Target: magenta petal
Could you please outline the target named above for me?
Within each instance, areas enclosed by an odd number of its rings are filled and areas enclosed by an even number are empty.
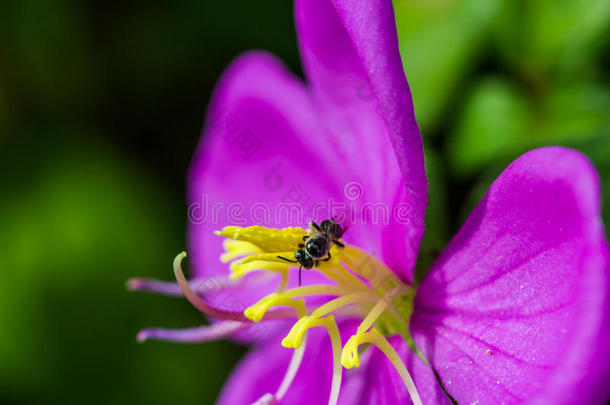
[[[336,115],[326,116],[299,80],[291,74],[274,57],[258,52],[244,55],[232,64],[222,78],[211,104],[203,137],[195,155],[189,174],[189,232],[190,258],[194,261],[195,274],[200,277],[227,273],[227,267],[218,263],[223,241],[212,232],[226,225],[306,226],[308,219],[322,220],[329,216],[330,205],[350,210],[353,205],[358,215],[350,224],[344,240],[377,254],[384,254],[386,263],[405,279],[410,279],[414,260],[415,249],[389,249],[390,241],[406,241],[412,236],[419,241],[418,227],[411,226],[413,210],[387,134],[373,127],[365,143],[355,143],[351,129],[336,125]],[[247,306],[272,290],[270,285],[260,287],[254,296],[238,295]],[[378,207],[385,209],[387,214],[374,218]],[[315,282],[315,274],[309,274],[304,283]],[[287,204],[296,205],[296,212],[286,208]],[[368,209],[363,207],[366,202],[371,204]],[[366,106],[374,110],[373,103]]]
[[[404,279],[410,280],[419,242],[423,233],[426,188],[421,141],[414,118],[410,94],[400,63],[391,3],[383,4],[380,10],[367,14],[371,24],[361,25],[364,10],[337,12],[330,3],[302,2],[297,5],[297,24],[315,13],[315,21],[299,25],[305,62],[314,90],[310,92],[275,59],[262,53],[250,53],[235,61],[224,75],[216,91],[207,116],[203,139],[197,150],[189,175],[190,248],[197,275],[217,274],[221,270],[215,260],[223,248],[210,231],[225,225],[265,224],[276,227],[292,225],[304,226],[306,219],[325,219],[332,210],[330,206],[356,210],[345,240],[378,255]],[[322,41],[337,54],[332,61],[343,64],[345,69],[333,69],[325,78],[326,84],[336,89],[333,98],[326,97],[321,89],[324,80],[315,73],[316,56],[311,53],[321,44],[311,40],[332,33]],[[295,202],[305,215],[277,216],[279,205]],[[360,42],[355,49],[346,29]],[[368,51],[372,45],[369,39],[380,45],[380,49]],[[363,91],[372,94],[373,99],[356,94]],[[345,95],[344,102],[339,102],[334,96]],[[340,32],[320,32],[322,28]],[[316,22],[319,17],[325,21],[322,25]]]
[[[398,226],[393,222],[384,235],[384,260],[402,276],[409,280],[424,228],[423,221],[426,203],[427,187],[424,168],[422,142],[413,111],[413,103],[400,58],[393,10],[391,0],[358,1],[354,0],[297,0],[296,5],[296,22],[305,69],[321,112],[332,126],[344,129],[349,135],[350,142],[344,153],[360,157],[350,171],[361,174],[360,178],[374,178],[364,189],[373,194],[381,187],[382,198],[388,198],[388,187],[383,182],[393,182],[396,171],[401,172],[403,189],[398,200],[408,204],[408,226]]]
[[[250,404],[268,393],[274,394],[280,385],[294,350],[283,348],[276,339],[254,347],[241,361],[230,377],[222,392],[218,401],[219,405]],[[325,330],[317,328],[308,332],[307,344],[302,364],[298,371],[292,384],[280,404],[284,405],[309,403],[314,404],[323,404],[328,403],[332,374],[332,354],[328,336]]]
[[[493,184],[488,193],[441,256],[419,288],[411,328],[416,342],[438,372],[446,388],[459,403],[513,403],[527,401],[547,404],[602,403],[608,392],[606,376],[608,333],[608,257],[600,216],[599,187],[596,173],[589,161],[579,153],[564,148],[550,147],[529,152],[510,165]]]
[[[279,211],[276,207],[293,201],[289,197],[303,195],[308,205],[311,201],[326,201],[329,195],[337,194],[337,188],[329,176],[312,176],[312,167],[321,173],[331,172],[326,162],[316,150],[318,144],[315,140],[320,131],[308,94],[300,81],[286,70],[283,65],[271,56],[260,52],[253,52],[240,57],[228,69],[217,88],[209,110],[203,137],[199,145],[189,172],[189,253],[197,276],[209,276],[215,274],[229,274],[228,265],[219,262],[219,257],[223,250],[222,239],[212,233],[226,225],[245,226],[259,224],[276,227],[303,226],[304,219],[291,211]],[[246,307],[277,287],[277,281],[271,281],[233,293]],[[307,136],[314,141],[308,143]]]

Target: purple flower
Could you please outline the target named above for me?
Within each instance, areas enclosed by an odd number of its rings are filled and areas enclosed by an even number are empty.
[[[232,374],[219,399],[220,404],[263,403],[295,403],[388,404],[409,402],[475,404],[528,402],[544,404],[603,403],[608,394],[609,282],[608,248],[600,219],[599,188],[596,172],[584,155],[554,146],[532,151],[516,160],[503,172],[419,285],[413,286],[413,271],[422,234],[427,191],[422,144],[400,58],[391,1],[297,0],[296,21],[307,86],[270,55],[255,51],[236,59],[220,81],[208,112],[205,129],[189,175],[189,252],[195,276],[187,283],[180,267],[183,253],[174,262],[178,284],[138,279],[131,280],[130,288],[185,296],[213,320],[211,325],[187,330],[145,329],[138,338],[152,338],[192,342],[227,337],[254,343],[253,349]],[[327,261],[319,261],[313,270],[303,270],[303,286],[297,287],[297,268],[277,256],[294,260],[298,245],[317,231],[303,228],[308,219],[319,220],[337,217],[349,226],[342,240],[348,247],[333,246]]]

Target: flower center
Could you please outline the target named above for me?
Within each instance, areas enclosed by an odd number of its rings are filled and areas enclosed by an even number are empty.
[[[251,272],[271,272],[281,275],[277,291],[261,299],[244,311],[244,316],[254,322],[262,321],[270,308],[277,307],[292,307],[296,313],[297,321],[282,341],[282,345],[296,350],[281,387],[271,401],[260,399],[267,403],[281,399],[295,375],[303,356],[307,332],[310,328],[323,327],[328,331],[333,351],[333,378],[329,404],[336,404],[338,397],[342,374],[341,367],[350,368],[359,366],[359,346],[367,343],[378,347],[388,358],[401,376],[414,404],[422,404],[419,395],[403,361],[384,336],[400,335],[416,350],[408,331],[408,325],[413,307],[414,287],[403,283],[395,274],[376,258],[353,246],[345,246],[343,242],[327,243],[327,256],[313,258],[305,254],[305,242],[317,234],[314,228],[307,230],[299,228],[272,229],[259,226],[243,227],[229,226],[216,233],[227,238],[224,243],[225,251],[220,260],[230,264],[231,278],[239,278]],[[299,266],[307,268],[303,263],[313,264],[313,270],[320,273],[327,279],[327,283],[302,286],[286,289],[290,269]],[[337,320],[356,318],[362,320],[357,330],[342,348]],[[333,297],[321,304],[317,301],[311,302],[313,296]],[[304,261],[303,256],[312,261]]]

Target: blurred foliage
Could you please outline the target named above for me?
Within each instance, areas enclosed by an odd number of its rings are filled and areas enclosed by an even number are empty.
[[[433,129],[447,106],[446,101],[451,98],[453,92],[459,87],[461,79],[470,70],[479,55],[485,38],[489,33],[493,23],[501,9],[502,1],[465,0],[461,1],[435,0],[394,0],[400,47],[406,72],[412,91],[419,125],[426,131]]]
[[[415,271],[415,281],[419,282],[444,247],[449,237],[448,193],[446,187],[446,168],[444,162],[439,154],[429,145],[424,145],[425,153],[426,174],[428,182],[428,202],[425,220],[426,231],[421,243],[419,254]]]
[[[184,180],[210,94],[223,69],[239,53],[252,48],[265,49],[283,59],[294,72],[301,73],[290,1],[279,0],[242,3],[178,1],[83,2],[63,0],[13,0],[0,3],[0,255],[3,259],[4,282],[0,284],[0,403],[212,403],[244,348],[224,342],[196,346],[153,342],[139,345],[134,340],[138,329],[147,326],[188,327],[203,322],[199,314],[182,300],[125,292],[123,285],[128,278],[135,275],[171,279],[170,260],[184,246],[185,225]],[[419,278],[505,166],[528,149],[551,144],[562,144],[581,150],[594,161],[602,179],[605,223],[610,223],[610,0],[394,0],[401,53],[414,99],[417,118],[425,139],[430,202],[418,271]]]
[[[89,133],[78,131],[78,141],[73,135],[53,134],[53,144],[43,140],[34,150],[28,142],[15,143],[0,154],[5,168],[0,175],[3,185],[12,191],[0,201],[0,222],[3,226],[0,236],[0,255],[3,259],[3,281],[0,285],[0,324],[7,325],[0,336],[0,403],[76,403],[85,398],[87,403],[168,403],[175,399],[176,393],[210,402],[217,396],[219,386],[239,355],[226,344],[201,345],[195,348],[177,345],[150,343],[140,347],[135,341],[136,328],[158,324],[180,327],[202,324],[203,320],[186,301],[164,298],[146,300],[126,291],[123,286],[128,278],[136,274],[171,278],[171,256],[182,248],[181,204],[170,200],[148,174],[125,160]],[[198,365],[209,361],[215,367],[206,373]],[[212,384],[193,384],[194,377],[210,380]]]
[[[592,153],[590,145],[604,144],[610,136],[610,78],[607,60],[610,54],[610,0],[577,0],[507,1],[395,0],[399,38],[406,74],[412,89],[417,118],[424,136],[434,148],[439,149],[448,165],[447,181],[450,189],[455,190],[449,203],[454,231],[463,222],[466,214],[482,196],[493,179],[516,157],[530,149],[547,145],[565,145],[588,153],[605,181],[610,153]],[[603,194],[605,221],[610,222],[610,191],[604,183]]]
[[[606,0],[544,0],[536,1],[519,0],[506,3],[501,17],[495,25],[496,38],[498,50],[510,65],[535,80],[547,80],[549,75],[559,73],[570,74],[588,70],[597,53],[607,44],[608,24],[610,20],[610,2]]]

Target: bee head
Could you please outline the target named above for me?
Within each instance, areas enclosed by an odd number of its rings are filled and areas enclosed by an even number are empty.
[[[307,254],[304,249],[300,249],[295,252],[295,258],[303,268],[308,269],[309,269],[313,268],[314,264],[312,257]]]

